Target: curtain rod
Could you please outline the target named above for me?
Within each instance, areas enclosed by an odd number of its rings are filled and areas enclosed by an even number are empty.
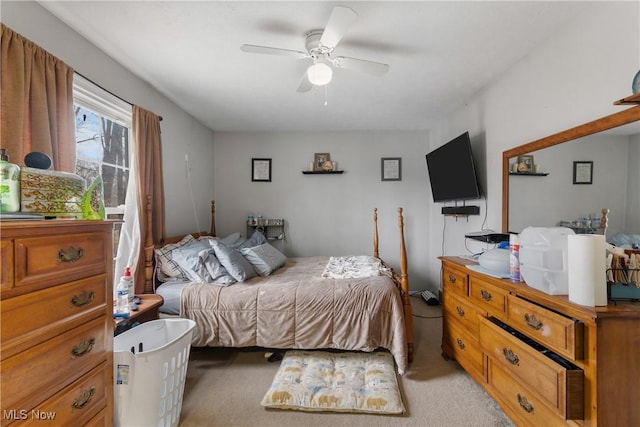
[[[80,76],[98,87],[111,95],[128,104],[133,107],[135,105],[130,102],[117,95],[98,84],[92,80],[88,78],[82,74],[74,70],[74,73],[78,74]],[[162,116],[158,116],[159,118],[159,122],[163,120]]]

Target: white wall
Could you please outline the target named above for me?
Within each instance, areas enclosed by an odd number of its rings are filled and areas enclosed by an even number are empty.
[[[232,134],[211,132],[124,68],[96,49],[34,2],[1,2],[4,23],[67,62],[83,74],[116,94],[164,117],[162,121],[168,233],[176,235],[196,228],[184,158],[187,153],[199,226],[204,229],[208,223],[209,200],[215,198],[218,206],[218,223],[221,234],[243,227],[247,213],[259,211],[266,216],[282,216],[290,222],[286,251],[293,255],[364,252],[370,248],[370,211],[374,206],[380,209],[382,255],[393,263],[396,257],[395,208],[402,205],[406,211],[406,229],[411,287],[438,289],[440,266],[436,256],[463,254],[484,249],[484,244],[465,241],[463,234],[483,228],[501,229],[501,159],[502,151],[614,112],[622,108],[612,106],[612,100],[629,95],[633,77],[640,67],[639,2],[594,2],[586,12],[525,57],[502,77],[453,114],[438,118],[424,118],[434,124],[429,133],[393,132],[388,133]],[[487,208],[480,200],[481,215],[457,219],[441,215],[442,204],[431,203],[424,154],[465,131],[469,131],[481,178],[487,195]],[[309,176],[300,174],[316,152],[329,152],[346,171],[343,175]],[[250,183],[250,157],[268,157],[273,159],[273,183]],[[380,182],[379,157],[403,157],[403,180],[399,182]]]
[[[488,227],[501,229],[501,158],[504,150],[550,135],[626,108],[612,105],[614,100],[627,96],[631,93],[631,82],[640,67],[640,11],[638,2],[594,2],[582,15],[525,57],[502,77],[454,114],[442,118],[431,131],[430,141],[435,144],[468,129],[471,135],[483,133],[486,144],[488,208]],[[448,248],[445,254],[452,255],[466,252],[464,233],[480,228],[476,219],[468,222],[447,220],[446,238]],[[438,282],[439,263],[435,256],[440,253],[440,241],[430,241],[429,274],[433,284]],[[439,207],[431,206],[431,220],[429,234],[435,236],[442,232],[443,219],[438,213]],[[471,243],[474,251],[479,244]]]
[[[378,208],[380,243],[380,255],[399,270],[398,206],[404,209],[406,243],[409,256],[409,276],[412,289],[423,289],[427,287],[425,261],[428,256],[428,210],[430,195],[425,158],[428,136],[427,132],[232,133],[215,132],[215,192],[218,233],[222,235],[243,229],[248,214],[261,214],[268,218],[286,218],[286,239],[282,248],[288,256],[371,254],[373,235],[373,209]],[[309,169],[309,163],[317,152],[328,152],[344,173],[339,175],[304,175],[301,171]],[[272,159],[272,182],[251,182],[251,157]],[[402,157],[402,181],[381,181],[381,157]]]
[[[71,66],[78,72],[118,96],[163,117],[161,122],[166,203],[166,225],[169,236],[192,231],[197,227],[190,194],[184,154],[188,154],[193,173],[191,182],[193,193],[198,195],[195,201],[197,216],[202,229],[208,229],[210,206],[210,200],[213,196],[213,171],[211,167],[213,156],[213,132],[187,114],[149,85],[91,44],[35,2],[30,1],[16,2],[0,2],[2,22],[10,28],[45,49]]]

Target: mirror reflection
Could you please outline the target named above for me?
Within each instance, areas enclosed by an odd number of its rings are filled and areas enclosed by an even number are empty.
[[[509,231],[520,233],[527,226],[548,227],[562,225],[570,225],[578,228],[575,232],[589,232],[588,228],[596,226],[603,208],[609,209],[607,236],[608,240],[617,235],[640,235],[640,122],[636,121],[625,125],[527,153],[519,157],[509,158],[508,225]]]

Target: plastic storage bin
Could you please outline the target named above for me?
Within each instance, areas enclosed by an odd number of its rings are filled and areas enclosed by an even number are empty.
[[[175,427],[179,422],[191,341],[195,322],[188,319],[161,319],[146,322],[119,335],[114,338],[114,374],[115,388],[114,404],[115,408],[114,419],[116,426],[141,426]]]
[[[565,227],[526,227],[519,236],[520,250],[519,249],[520,273],[527,285],[551,295],[568,295],[568,250],[567,235],[575,234],[573,230]]]

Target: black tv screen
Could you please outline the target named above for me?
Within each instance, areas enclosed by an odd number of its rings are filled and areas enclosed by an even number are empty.
[[[481,194],[477,179],[476,171],[472,153],[470,139],[467,131],[461,135],[450,141],[426,155],[427,166],[434,202],[441,202],[474,199],[479,199]]]

